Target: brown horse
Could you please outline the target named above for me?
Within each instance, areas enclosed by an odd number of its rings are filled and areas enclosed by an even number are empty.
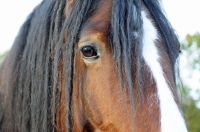
[[[1,67],[0,86],[0,131],[13,132],[34,132],[59,131],[77,132],[81,131],[136,132],[186,132],[187,130],[180,108],[180,103],[178,99],[176,84],[176,71],[175,66],[177,58],[179,54],[179,44],[176,36],[168,21],[163,14],[158,0],[45,0],[39,5],[38,5],[30,15],[22,27],[9,54]]]

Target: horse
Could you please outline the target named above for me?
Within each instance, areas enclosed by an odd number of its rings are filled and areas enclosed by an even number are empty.
[[[40,131],[67,132],[88,132],[92,131],[107,132],[187,132],[186,124],[182,114],[177,85],[177,61],[180,50],[178,39],[170,23],[165,16],[159,0],[43,0],[32,12],[22,26],[7,57],[1,66],[0,83],[0,131],[19,132],[36,132]]]

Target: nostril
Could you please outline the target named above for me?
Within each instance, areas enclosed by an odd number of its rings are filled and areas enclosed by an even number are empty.
[[[94,132],[94,128],[91,123],[88,122],[84,125],[83,132]]]

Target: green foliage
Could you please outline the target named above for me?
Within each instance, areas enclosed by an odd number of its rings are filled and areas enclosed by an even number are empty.
[[[185,86],[184,86],[183,90],[187,92],[185,92],[183,93],[184,97],[183,104],[183,110],[184,114],[187,124],[189,132],[200,132],[200,110],[197,106],[197,104],[196,104],[198,100],[194,100],[189,93],[189,88]]]
[[[6,54],[6,53],[5,53],[1,55],[0,53],[0,65],[2,63],[5,58]]]
[[[189,60],[190,65],[195,69],[198,70],[200,70],[200,33],[197,33],[193,35],[187,35],[185,41],[181,46],[182,50],[186,52]]]
[[[184,85],[183,89],[183,110],[186,120],[188,127],[189,132],[200,132],[200,108],[197,107],[197,104],[200,103],[200,90],[197,90],[196,92],[199,97],[194,99],[193,96],[192,97],[190,93],[191,89],[190,86],[188,86]],[[193,71],[200,71],[200,33],[197,33],[193,35],[187,35],[185,40],[182,44],[181,46],[183,53],[186,57],[189,65]],[[182,83],[184,84],[184,82]]]
[[[200,132],[200,109],[196,107],[196,105],[195,101],[191,98],[189,98],[189,102],[190,102],[189,104],[185,104],[183,108],[186,120],[187,120],[187,123],[189,132]]]
[[[187,43],[188,41],[188,46],[191,46],[194,42],[197,43],[197,47],[200,48],[200,33],[197,33],[193,35],[187,35],[186,38]]]

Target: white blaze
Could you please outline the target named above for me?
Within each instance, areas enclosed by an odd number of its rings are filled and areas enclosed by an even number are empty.
[[[161,127],[161,132],[187,132],[187,130],[184,119],[183,118],[173,97],[172,91],[170,89],[164,76],[163,71],[159,62],[159,55],[158,50],[155,42],[157,38],[158,40],[158,35],[157,31],[151,21],[147,18],[147,14],[143,11],[142,13],[143,25],[144,32],[143,37],[143,49],[142,53],[145,61],[149,68],[155,81],[157,86],[157,90],[160,103]]]

